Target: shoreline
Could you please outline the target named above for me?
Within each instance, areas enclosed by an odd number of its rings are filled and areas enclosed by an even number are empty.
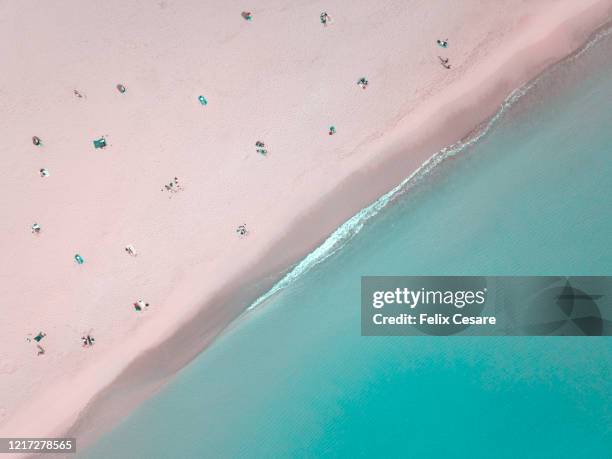
[[[45,426],[48,434],[68,433],[79,437],[80,445],[88,444],[128,412],[162,387],[165,382],[203,350],[258,297],[267,291],[292,267],[351,216],[386,193],[444,147],[464,138],[493,115],[510,92],[532,80],[552,65],[576,52],[602,23],[597,21],[608,22],[611,9],[610,2],[598,1],[587,7],[576,17],[572,11],[563,11],[568,15],[550,26],[544,37],[530,28],[505,46],[505,54],[500,52],[495,62],[484,62],[485,74],[481,81],[468,81],[466,76],[444,90],[425,107],[403,119],[389,131],[368,145],[368,150],[381,152],[377,160],[365,162],[366,170],[357,168],[330,193],[321,196],[317,205],[306,210],[301,217],[291,223],[291,229],[261,256],[205,301],[195,313],[158,342],[140,349],[123,365],[112,367],[118,374],[88,392],[74,395],[78,400],[87,401],[86,405],[74,403],[75,411],[68,413],[53,426]],[[179,286],[197,285],[197,278],[188,276]],[[56,399],[57,393],[43,394],[42,400]],[[427,121],[410,126],[415,117]],[[447,112],[450,105],[453,111],[442,118],[438,114]],[[477,65],[468,72],[479,74]],[[24,419],[31,413],[25,409]],[[407,156],[407,150],[415,153]]]
[[[340,226],[320,245],[299,262],[288,269],[286,274],[269,290],[254,301],[245,311],[243,315],[247,314],[268,301],[275,295],[291,285],[292,280],[306,273],[312,268],[337,252],[353,237],[360,231],[361,227],[401,196],[411,190],[421,178],[425,177],[444,161],[455,156],[479,141],[493,128],[499,119],[504,116],[505,111],[510,108],[524,96],[539,82],[541,78],[557,67],[575,59],[612,33],[612,21],[599,28],[592,34],[590,39],[575,51],[561,60],[554,63],[533,79],[511,92],[501,104],[497,112],[479,125],[464,137],[453,144],[443,148],[431,156],[417,169],[399,184],[369,205],[363,208]]]
[[[93,402],[85,409],[97,416],[105,410],[107,414],[105,428],[101,428],[103,421],[99,420],[92,424],[86,411],[70,429],[70,435],[84,435],[88,444],[110,429],[113,424],[122,416],[122,412],[128,412],[124,405],[130,400],[134,407],[154,395],[173,375],[201,353],[223,332],[237,320],[245,319],[249,313],[257,311],[249,307],[255,303],[290,272],[309,251],[299,258],[286,269],[275,276],[273,267],[261,280],[252,280],[246,293],[239,296],[234,295],[233,300],[228,303],[239,309],[241,305],[248,304],[249,308],[243,310],[232,320],[216,334],[209,335],[201,345],[201,350],[190,353],[191,357],[186,357],[186,363],[179,364],[174,369],[170,369],[166,376],[160,379],[149,388],[150,392],[145,395],[140,395],[138,401],[133,398],[134,394],[118,398],[112,393],[116,390],[110,386],[99,394]],[[576,55],[603,31],[610,28],[610,22],[606,20],[605,24],[599,24],[594,31],[586,33],[586,39],[578,40],[579,44],[568,53],[556,58],[548,56],[547,60],[550,64],[540,64],[535,74],[518,85],[503,98],[501,103],[505,102],[515,90],[521,89],[531,82],[537,80],[539,76],[550,68]],[[147,379],[147,369],[151,369],[151,362],[147,355],[143,355],[130,365],[128,369],[115,382],[118,386],[123,386],[119,379],[124,379],[123,383],[132,384],[140,378],[140,384],[144,384]],[[453,144],[470,140],[498,111],[494,110],[490,115],[481,120]],[[318,220],[318,211],[325,215],[325,209],[318,209],[309,211],[302,221],[293,225],[295,229],[311,226],[310,220]],[[295,232],[289,231],[290,235],[283,241],[278,242],[279,248],[273,252],[285,253],[296,246],[291,237]],[[189,334],[187,326],[168,341],[159,345],[172,347],[177,335]],[[335,197],[352,195],[353,186],[346,184],[345,193],[338,191],[334,193]],[[227,304],[221,300],[226,297],[232,298],[231,292],[236,292],[230,287],[227,293],[221,291],[218,296],[220,304]],[[208,312],[202,309],[193,322],[205,321]],[[425,159],[424,165],[448,146],[443,146],[432,155]],[[313,244],[311,250],[319,246],[327,238],[323,237]],[[121,410],[110,408],[112,404],[123,407]],[[392,191],[388,190],[384,193],[378,194],[377,198]],[[495,110],[500,107],[499,103],[494,106]],[[346,221],[345,218],[336,228]],[[210,303],[214,303],[216,299],[211,299]],[[400,184],[408,180],[404,178]],[[394,171],[393,165],[388,166]],[[462,111],[457,116],[462,117]],[[192,334],[197,334],[193,329]],[[465,111],[471,111],[469,107]],[[418,169],[412,172],[418,173]],[[369,181],[364,177],[363,181]],[[369,205],[374,204],[371,200]],[[323,202],[322,207],[327,203]]]

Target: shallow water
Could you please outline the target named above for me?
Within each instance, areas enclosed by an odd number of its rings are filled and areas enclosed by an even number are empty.
[[[601,57],[612,55],[612,41],[607,37],[577,59],[549,71],[525,96],[515,103],[483,139],[442,164],[368,222],[343,248],[236,322],[215,344],[179,373],[167,387],[79,457],[83,458],[310,457],[608,457],[612,448],[612,342],[611,338],[514,337],[360,337],[360,275],[532,275],[612,275],[612,66]]]

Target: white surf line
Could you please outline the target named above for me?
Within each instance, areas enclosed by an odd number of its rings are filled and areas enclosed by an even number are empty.
[[[302,275],[334,254],[356,235],[361,231],[367,221],[376,215],[389,204],[429,174],[432,170],[446,159],[456,155],[475,144],[487,135],[509,108],[536,86],[540,80],[565,63],[571,62],[583,54],[601,39],[612,33],[612,27],[599,32],[576,52],[559,62],[530,82],[523,86],[512,91],[502,103],[499,109],[477,133],[466,140],[461,140],[436,152],[409,176],[394,188],[360,211],[335,230],[323,243],[304,258],[269,290],[258,298],[247,308],[245,312],[251,311],[291,284]]]
[[[603,26],[607,28],[601,30],[590,40],[584,45],[576,52],[559,63],[560,64],[567,62],[571,62],[578,58],[587,51],[594,45],[602,39],[606,37],[612,33],[612,26]]]
[[[510,107],[535,85],[535,81],[529,85],[512,92],[502,104],[500,109],[476,135],[465,142],[461,141],[440,150],[427,160],[416,170],[393,189],[382,196],[370,205],[364,208],[344,223],[325,240],[321,245],[311,252],[269,290],[252,303],[247,309],[247,311],[253,310],[279,291],[287,287],[299,277],[338,251],[353,237],[360,232],[367,221],[376,215],[390,203],[429,173],[445,159],[455,155],[473,145],[486,135],[507,109]]]
[[[517,100],[525,94],[520,91],[513,91],[496,114],[477,135],[464,142],[458,142],[442,149],[427,160],[416,170],[393,189],[382,196],[370,205],[364,208],[344,223],[327,238],[321,245],[311,252],[269,290],[252,303],[246,310],[252,310],[260,305],[276,293],[293,283],[296,279],[335,253],[357,234],[359,233],[367,221],[376,215],[390,203],[429,173],[446,158],[456,155],[461,151],[479,141],[491,128],[503,113]]]

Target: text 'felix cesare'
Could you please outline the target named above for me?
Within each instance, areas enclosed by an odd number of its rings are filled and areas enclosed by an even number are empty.
[[[406,288],[397,288],[393,290],[375,291],[372,295],[372,308],[381,309],[388,305],[398,304],[414,309],[421,305],[446,305],[461,309],[470,305],[483,305],[486,300],[487,289],[477,290],[462,290],[448,291],[419,289],[421,290],[413,290]],[[389,316],[378,312],[371,317],[375,325],[381,325],[489,325],[495,325],[497,319],[492,316],[482,316],[478,315],[472,316],[460,313],[448,314],[434,313],[421,313],[417,314],[403,313]]]

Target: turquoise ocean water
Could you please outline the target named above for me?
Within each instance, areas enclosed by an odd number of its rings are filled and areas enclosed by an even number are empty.
[[[574,59],[546,73],[529,90],[518,92],[482,137],[468,147],[449,150],[442,156],[455,155],[407,184],[408,193],[397,193],[364,213],[324,245],[334,253],[316,265],[312,260],[325,258],[319,250],[283,288],[241,318],[164,389],[78,457],[83,458],[124,458],[455,457],[481,458],[552,457],[612,457],[612,338],[512,337],[360,337],[360,275],[612,275],[612,63],[603,58],[612,56],[610,35]]]

